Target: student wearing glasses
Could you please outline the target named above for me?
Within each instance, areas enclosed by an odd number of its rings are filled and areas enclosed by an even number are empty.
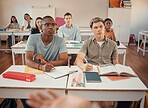
[[[68,60],[68,56],[67,51],[66,44],[63,38],[56,36],[55,35],[55,23],[54,19],[50,16],[44,16],[42,20],[42,33],[40,34],[33,34],[29,36],[27,43],[25,54],[26,65],[30,67],[48,72],[51,72],[49,71],[55,67],[53,66],[60,66],[67,65]],[[26,106],[25,100],[22,99],[22,102],[24,106],[24,108],[28,108],[28,106]]]
[[[34,34],[30,35],[30,36],[27,42],[25,58],[26,60],[26,64],[29,66],[40,70],[47,71],[49,72],[52,68],[52,66],[68,65],[67,64],[67,57],[68,59],[66,44],[63,38],[61,38],[57,36],[55,36],[55,23],[54,19],[50,16],[45,16],[42,21],[42,33],[40,34]],[[38,63],[42,61],[46,61],[48,63]],[[42,57],[40,56],[38,55],[42,55]],[[40,59],[41,61],[39,61]]]

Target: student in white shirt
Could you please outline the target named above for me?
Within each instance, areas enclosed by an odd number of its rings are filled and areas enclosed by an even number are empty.
[[[24,16],[24,22],[23,22],[21,30],[31,30],[32,27],[34,27],[34,22],[30,15],[27,13],[25,13]],[[29,36],[23,36],[23,39],[24,41],[28,39]]]

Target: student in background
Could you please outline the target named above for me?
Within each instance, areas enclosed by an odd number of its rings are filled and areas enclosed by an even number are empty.
[[[34,25],[34,21],[33,20],[28,13],[25,13],[24,16],[24,22],[23,22],[21,30],[31,30],[31,29]],[[21,40],[26,41],[27,40],[29,36],[23,36],[23,39]]]
[[[32,107],[35,108],[91,108],[91,103],[88,101],[80,97],[71,95],[61,95],[54,93],[56,92],[48,91],[48,94],[52,96],[54,98],[49,98],[49,97],[44,95],[40,93],[32,94],[31,93],[30,98],[31,99],[27,100],[27,104]]]
[[[114,41],[116,41],[116,35],[115,31],[112,27],[113,23],[111,19],[110,18],[106,18],[104,21],[105,27],[105,36],[110,39]]]
[[[6,28],[6,30],[15,29],[19,29],[19,25],[16,17],[15,16],[11,16],[10,23]],[[8,36],[8,48],[11,49],[12,43],[12,37],[10,36]],[[18,38],[18,36],[15,36],[15,38]]]
[[[58,36],[64,38],[66,40],[72,40],[81,41],[80,31],[78,27],[73,24],[72,23],[72,14],[68,12],[66,14],[65,12],[64,18],[65,24],[64,25],[59,27],[58,34]]]
[[[42,18],[41,17],[37,17],[35,21],[35,27],[31,29],[31,34],[41,33],[42,27],[41,29],[42,23]]]
[[[59,27],[58,34],[58,36],[64,38],[66,40],[70,40],[81,41],[80,31],[78,27],[73,24],[72,23],[72,14],[68,12],[66,14],[65,12],[64,18],[65,24],[64,25]],[[69,57],[70,64],[73,65],[76,57],[78,55],[74,54],[70,54]]]

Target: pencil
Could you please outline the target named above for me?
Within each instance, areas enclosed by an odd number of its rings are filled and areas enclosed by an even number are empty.
[[[85,63],[88,63],[87,59],[85,57],[84,59]]]

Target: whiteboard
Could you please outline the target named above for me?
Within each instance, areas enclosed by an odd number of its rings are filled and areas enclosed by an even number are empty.
[[[42,17],[42,18],[47,15],[52,16],[55,20],[55,7],[36,7],[32,6],[32,17],[34,20],[38,17]]]

